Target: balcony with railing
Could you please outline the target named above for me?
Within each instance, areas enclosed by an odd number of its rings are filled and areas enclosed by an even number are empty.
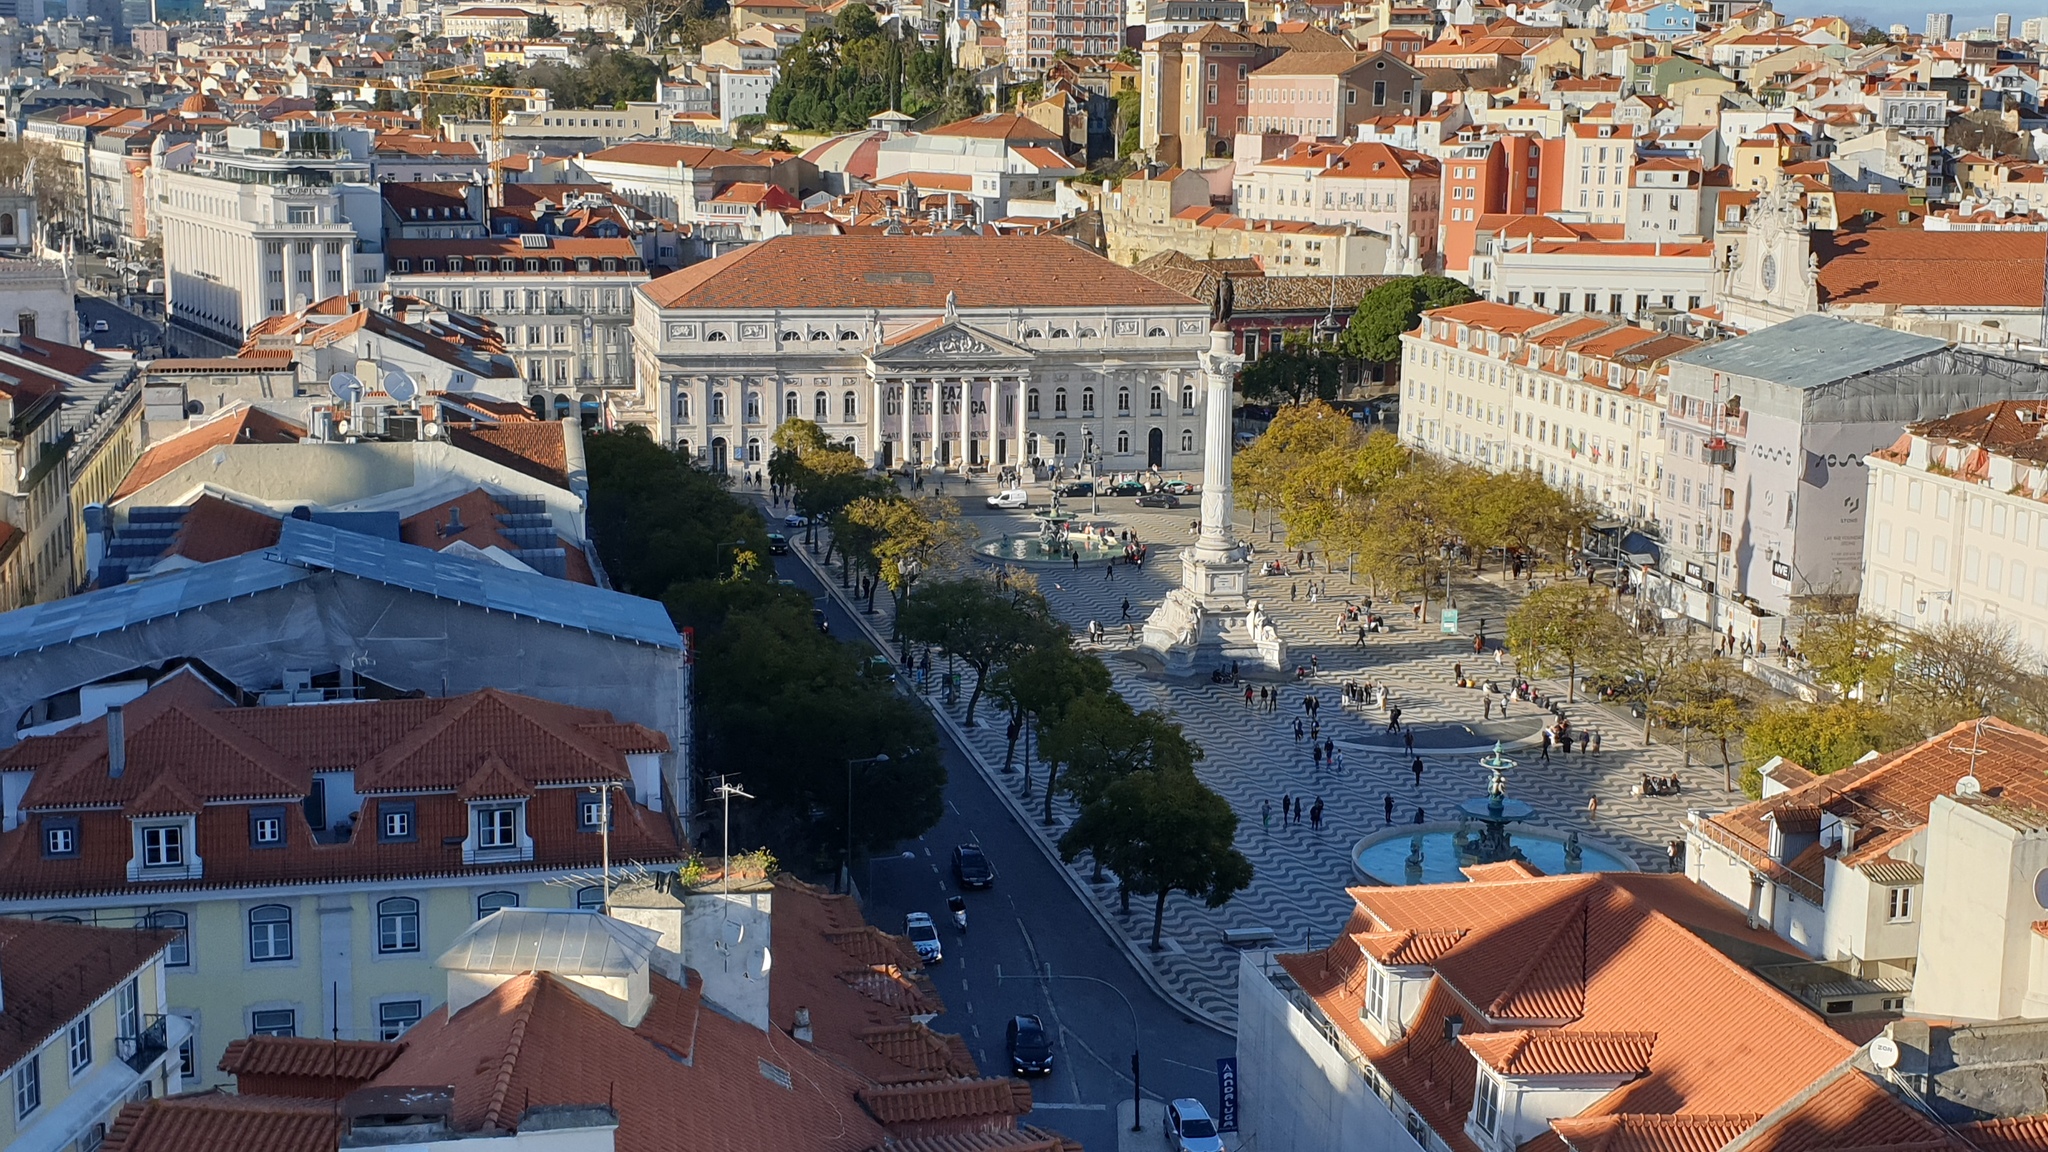
[[[136,1035],[117,1037],[117,1051],[122,1061],[135,1072],[142,1073],[168,1050],[167,1018],[162,1015],[145,1015],[143,1026]]]

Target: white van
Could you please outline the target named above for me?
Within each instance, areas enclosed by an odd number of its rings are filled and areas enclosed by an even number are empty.
[[[1022,489],[1007,489],[986,498],[987,507],[998,509],[1020,509],[1028,506],[1028,493]]]

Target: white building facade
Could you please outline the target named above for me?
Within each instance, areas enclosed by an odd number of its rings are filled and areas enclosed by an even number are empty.
[[[791,417],[810,420],[880,468],[920,467],[974,473],[1023,466],[1193,472],[1201,467],[1202,392],[1197,357],[1208,345],[1209,308],[1059,238],[784,236],[653,281],[636,293],[634,327],[641,412],[663,443],[686,449],[715,472],[763,467],[778,423]]]

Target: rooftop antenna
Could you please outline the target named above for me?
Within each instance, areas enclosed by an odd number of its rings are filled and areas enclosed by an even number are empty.
[[[1951,751],[1965,754],[1969,757],[1968,772],[1957,782],[1955,794],[1959,796],[1973,796],[1981,794],[1981,783],[1975,773],[1977,758],[1987,750],[1981,747],[1981,738],[1985,723],[1984,718],[1979,718],[1972,727],[1972,733],[1968,746],[1948,745]]]
[[[730,903],[729,899],[731,875],[730,856],[730,801],[734,797],[751,800],[753,796],[745,792],[741,786],[729,782],[729,776],[721,774],[718,778],[719,782],[712,792],[722,800],[722,891],[727,898],[721,901],[724,917],[730,918]]]

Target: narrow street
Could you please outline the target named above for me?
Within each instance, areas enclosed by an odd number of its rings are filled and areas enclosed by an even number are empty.
[[[928,911],[939,925],[945,960],[927,970],[948,1005],[934,1028],[963,1035],[985,1075],[1007,1075],[1006,1023],[1015,1014],[1039,1014],[1055,1040],[1055,1072],[1032,1081],[1036,1109],[1029,1121],[1075,1137],[1093,1152],[1117,1148],[1116,1104],[1131,1097],[1132,1011],[1142,1038],[1144,1095],[1164,1099],[1191,1095],[1216,1108],[1216,1060],[1234,1052],[1234,1039],[1189,1017],[1151,991],[960,749],[948,740],[942,750],[949,776],[945,813],[937,827],[920,840],[900,846],[897,855],[878,854],[856,879],[864,887],[867,918],[885,929],[901,932],[905,912]],[[951,924],[945,900],[958,891],[951,872],[951,849],[967,841],[981,844],[999,875],[993,889],[966,894],[970,928],[964,935]],[[821,597],[824,590],[797,556],[777,558],[778,575]],[[830,598],[821,601],[836,638],[866,646],[854,621]],[[1130,1000],[1092,981],[1014,979],[1049,965],[1054,975],[1090,976],[1108,982]]]

